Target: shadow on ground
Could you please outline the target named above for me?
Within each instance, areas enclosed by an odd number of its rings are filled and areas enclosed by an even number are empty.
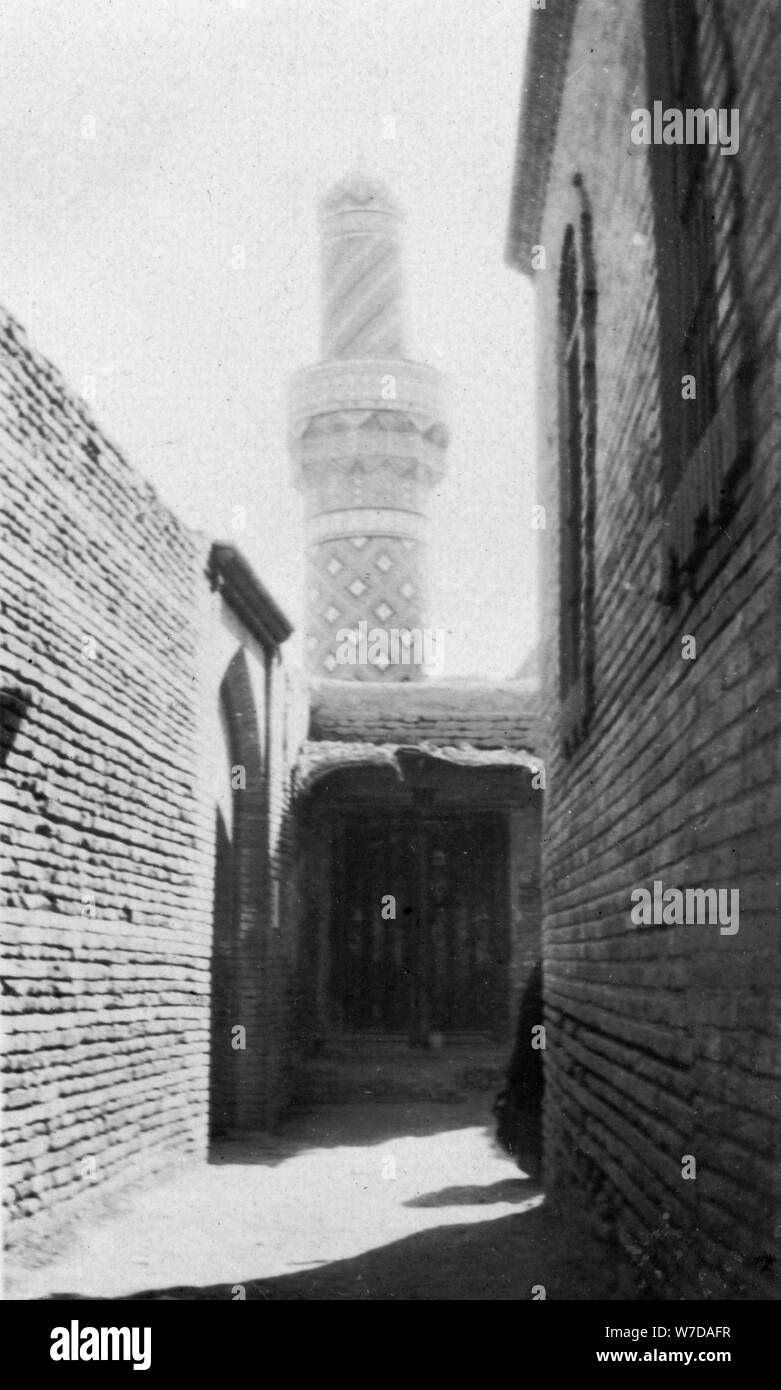
[[[257,1280],[238,1270],[235,1284],[160,1288],[136,1292],[113,1301],[252,1301],[531,1301],[544,1287],[547,1300],[615,1300],[637,1297],[607,1252],[562,1227],[560,1220],[543,1205],[525,1211],[474,1224],[445,1225],[421,1232],[354,1257],[298,1272]],[[50,1299],[67,1301],[95,1296],[53,1293]],[[505,1184],[493,1184],[488,1193]]]
[[[527,1177],[502,1180],[486,1186],[474,1185],[446,1187],[436,1192],[426,1193],[403,1204],[409,1208],[429,1208],[486,1205],[500,1203],[508,1204],[528,1201],[530,1196],[537,1190]]]
[[[296,1106],[287,1113],[277,1132],[249,1132],[210,1140],[208,1162],[213,1165],[241,1164],[273,1167],[301,1154],[316,1149],[355,1147],[386,1143],[406,1137],[422,1138],[472,1127],[482,1127],[495,1147],[495,1140],[491,1114],[492,1094],[471,1097],[466,1101],[430,1103],[389,1101],[349,1107],[349,1128],[345,1124],[345,1105]]]

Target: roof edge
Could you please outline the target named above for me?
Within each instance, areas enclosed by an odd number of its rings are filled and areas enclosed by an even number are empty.
[[[211,547],[207,572],[212,587],[218,589],[231,609],[264,648],[277,647],[293,633],[293,626],[271,596],[240,551],[230,544],[214,542]]]
[[[532,247],[538,244],[568,62],[571,38],[579,0],[549,0],[546,9],[533,12],[527,50],[505,250],[505,262],[525,275],[532,275]]]
[[[544,767],[540,758],[526,748],[486,750],[470,746],[439,746],[427,741],[421,744],[321,741],[307,739],[301,746],[294,771],[294,783],[298,793],[307,792],[327,776],[337,772],[381,766],[389,768],[399,782],[406,782],[405,762],[417,762],[421,759],[474,771],[524,771],[534,775]]]

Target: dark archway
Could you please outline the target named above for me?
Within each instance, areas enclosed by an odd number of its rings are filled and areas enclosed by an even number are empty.
[[[235,952],[234,856],[231,833],[221,809],[217,807],[215,811],[215,860],[211,986],[210,1083],[210,1134],[214,1137],[225,1135],[235,1126],[234,1074],[228,1045],[231,1037],[231,1021],[236,1011],[234,998]]]
[[[260,725],[245,651],[241,647],[233,657],[220,687],[219,698],[226,757],[223,804],[215,806],[215,861],[211,988],[210,1093],[209,1098],[210,1132],[212,1138],[261,1124],[264,1100],[261,1030],[261,999],[268,862],[266,800]]]

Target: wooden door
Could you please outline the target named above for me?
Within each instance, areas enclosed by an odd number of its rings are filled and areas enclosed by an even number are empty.
[[[427,907],[425,924],[428,1015],[430,1030],[444,1033],[489,1033],[494,1030],[506,967],[504,883],[501,828],[493,817],[449,818],[434,819],[427,825]]]
[[[421,822],[404,813],[374,811],[342,817],[333,888],[332,946],[333,982],[345,1031],[407,1033],[492,1033],[504,1015],[507,949],[506,852],[502,823],[496,816],[430,816]]]
[[[333,900],[332,945],[343,1024],[347,1031],[373,1031],[406,1032],[411,1028],[412,990],[411,952],[413,923],[412,886],[417,850],[410,828],[398,814],[345,816],[342,825]]]

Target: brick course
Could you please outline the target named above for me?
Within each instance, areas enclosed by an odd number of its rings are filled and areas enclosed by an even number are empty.
[[[735,56],[741,124],[740,167],[747,207],[739,250],[749,320],[755,333],[757,369],[753,392],[753,461],[729,531],[714,543],[697,571],[697,593],[670,610],[661,604],[664,521],[660,459],[660,364],[649,151],[629,144],[631,110],[654,99],[647,91],[641,12],[638,0],[581,0],[576,11],[544,202],[536,226],[517,185],[514,216],[528,224],[511,232],[511,253],[525,272],[531,243],[545,245],[548,269],[535,271],[539,338],[539,499],[547,508],[548,527],[541,535],[546,708],[552,710],[543,847],[544,969],[547,1024],[545,1141],[548,1181],[561,1199],[586,1200],[596,1219],[629,1248],[661,1296],[735,1297],[773,1288],[778,1205],[778,1021],[779,669],[779,344],[781,241],[778,170],[771,164],[780,138],[777,75],[781,61],[781,19],[776,8],[727,0],[722,11]],[[597,393],[594,714],[583,744],[566,758],[558,715],[558,495],[556,342],[558,258],[572,213],[576,173],[591,203],[597,286]],[[632,928],[629,893],[656,879],[668,886],[732,886],[740,890],[740,931],[729,938],[713,927]],[[556,2],[533,16],[532,25],[557,25]],[[682,635],[696,636],[697,660],[681,660]],[[697,1179],[682,1180],[682,1156],[696,1155]]]
[[[256,806],[241,853],[253,866],[239,886],[238,925],[253,967],[245,973],[237,1023],[250,1022],[246,1054],[235,1053],[242,1123],[270,1124],[282,1105],[288,927],[272,904],[292,840],[285,819],[293,745],[278,749],[287,693],[279,658],[256,642],[207,581],[208,543],[183,526],[99,430],[86,405],[71,394],[58,372],[32,349],[19,325],[4,314],[0,319],[0,455],[4,480],[2,649],[3,721],[3,952],[5,1197],[10,1244],[50,1242],[74,1214],[96,1213],[109,1194],[188,1156],[204,1157],[208,1139],[215,850],[214,789],[203,776],[203,750],[215,736],[220,686],[239,647],[260,699],[245,710],[245,734],[255,742],[257,781],[246,793]],[[276,837],[270,869],[269,824]]]

